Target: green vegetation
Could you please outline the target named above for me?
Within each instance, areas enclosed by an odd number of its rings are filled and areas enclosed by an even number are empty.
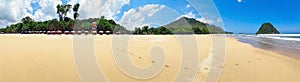
[[[221,34],[226,32],[221,28],[213,25],[212,25],[198,21],[197,20],[192,18],[183,17],[175,21],[170,23],[170,24],[165,25],[165,27],[169,29],[175,34],[195,34],[193,33],[198,34]]]
[[[256,34],[280,34],[280,32],[270,23],[266,23],[262,24],[262,25]]]
[[[79,18],[78,8],[79,10],[80,4],[78,3],[76,4],[75,5],[73,8],[74,13],[75,11],[74,16],[75,21],[78,16]]]
[[[156,28],[147,26],[140,27],[136,27],[133,31],[128,30],[124,27],[118,24],[113,20],[108,20],[107,18],[106,20],[104,16],[101,16],[101,18],[94,18],[84,19],[78,20],[79,15],[78,11],[80,6],[80,4],[75,4],[72,8],[72,5],[68,4],[60,4],[56,6],[57,10],[57,14],[59,18],[60,19],[55,19],[44,21],[36,21],[31,18],[32,17],[27,16],[22,19],[20,23],[10,25],[5,28],[1,28],[0,31],[2,33],[23,33],[27,34],[28,31],[43,31],[43,33],[47,32],[48,31],[74,31],[72,30],[79,31],[90,31],[91,29],[91,23],[96,21],[97,25],[97,31],[110,31],[111,33],[124,34],[149,35],[157,35],[164,34],[162,35],[173,34],[208,34],[225,33],[225,32],[222,28],[212,25],[198,21],[192,18],[183,17],[169,24],[162,26]],[[72,10],[73,10],[74,14],[73,17],[74,19],[67,17],[67,13]]]
[[[134,32],[133,33],[133,34],[138,35],[158,35],[162,34],[163,35],[173,34],[170,30],[165,27],[162,26],[157,28],[151,27],[153,28],[149,28],[149,26],[144,26],[144,28],[143,26],[141,30],[141,28],[135,28]]]
[[[156,35],[161,34],[215,34],[228,33],[230,32],[225,32],[222,28],[212,25],[198,21],[192,18],[183,17],[179,19],[166,25],[156,28],[150,28],[147,26],[145,26],[141,28],[135,28],[133,34],[139,34],[143,35],[156,34]]]
[[[57,5],[56,9],[57,7],[57,13],[59,16],[59,20],[62,21],[68,21],[71,19],[68,17],[66,17],[68,12],[69,12],[72,6],[73,5],[67,4],[64,5],[61,4]],[[75,8],[75,7],[74,6],[74,8]]]

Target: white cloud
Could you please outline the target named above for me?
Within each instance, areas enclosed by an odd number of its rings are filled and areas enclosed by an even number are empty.
[[[80,3],[79,14],[80,14],[79,18],[97,18],[103,16],[104,16],[109,19],[114,19],[116,14],[118,14],[118,10],[119,12],[123,6],[128,4],[131,2],[128,0],[90,0],[92,1],[88,0],[80,0],[79,3]]]
[[[196,16],[197,15],[193,14],[193,12],[189,12],[189,13],[183,15],[179,17],[178,19],[181,17],[182,17],[195,18]]]
[[[39,21],[49,20],[54,18],[57,16],[56,13],[56,5],[58,4],[62,4],[61,0],[8,0],[1,0],[0,3],[0,11],[6,11],[0,13],[0,27],[4,27],[13,23],[21,22],[19,21],[26,16],[29,16],[33,18],[34,20]],[[36,9],[34,16],[32,13],[34,12],[33,9],[30,4],[32,2],[37,3],[39,4],[41,8],[37,10]]]
[[[192,12],[188,12],[190,13],[187,13],[183,15],[181,15],[181,16],[176,19],[178,19],[182,17],[194,18],[195,19],[201,22],[208,23],[209,24],[213,24],[214,22],[214,20],[212,19],[208,19],[207,17],[203,17],[203,15],[201,18],[197,18],[195,14]],[[222,21],[219,19],[217,19],[217,21]]]
[[[13,23],[21,22],[20,21],[21,19],[26,16],[30,16],[36,20],[38,21],[42,21],[49,20],[55,18],[57,18],[56,9],[57,4],[62,4],[61,0],[0,0],[0,11],[2,11],[0,14],[0,27],[4,27]],[[206,16],[207,17],[196,18],[196,16],[194,13],[190,12],[183,15],[178,14],[170,9],[163,5],[153,4],[148,4],[135,9],[131,9],[127,11],[125,11],[122,17],[118,23],[132,30],[136,27],[140,27],[146,25],[150,25],[151,23],[160,24],[164,24],[179,17],[186,16],[184,17],[194,18],[200,21],[207,23],[214,23],[214,21],[208,17]],[[76,3],[80,3],[79,14],[80,14],[79,18],[81,19],[90,18],[98,18],[102,16],[104,16],[109,19],[116,19],[116,15],[124,12],[121,10],[123,6],[128,5],[130,4],[130,0],[71,0],[67,3],[73,5]],[[34,15],[32,13],[34,12],[33,9],[30,4],[31,2],[35,2],[39,4],[41,8],[37,10],[36,11]],[[67,16],[72,18],[73,16],[73,12],[70,12]],[[190,8],[191,6],[192,5],[188,4],[187,3],[186,8]],[[154,21],[154,19],[155,19],[160,21]],[[169,10],[168,12],[164,12],[162,11],[166,11]],[[237,0],[241,2],[243,1],[241,0]],[[215,21],[220,21],[216,19]],[[161,18],[161,17],[165,17],[166,18]]]
[[[41,9],[38,9],[35,13],[35,15],[31,18],[33,18],[37,21],[40,21],[49,20],[53,19],[57,17],[57,15],[56,11],[57,11],[56,7],[58,4],[62,4],[61,0],[41,0],[38,2],[41,7]]]
[[[237,0],[238,3],[242,3],[242,0]]]
[[[0,13],[0,27],[4,27],[13,23],[21,22],[20,21],[21,19],[26,16],[30,16],[37,21],[51,20],[49,19],[57,18],[56,10],[56,6],[59,4],[63,4],[61,0],[0,0],[0,11],[6,11]],[[129,0],[71,0],[67,3],[70,4],[80,3],[79,14],[80,14],[79,18],[97,18],[103,16],[104,16],[109,19],[113,19],[116,18],[115,15],[120,13],[122,7],[130,2]],[[34,12],[33,9],[30,4],[31,2],[35,2],[39,4],[41,8],[37,10],[36,10],[34,16],[32,13]],[[72,11],[66,16],[70,17],[73,17],[73,12]]]
[[[29,7],[30,7],[30,3],[29,0],[1,0],[0,3],[0,12],[1,10],[0,17],[0,27],[4,27],[13,23],[19,22],[19,20],[23,17],[27,15],[30,15],[29,11],[28,13],[26,9],[27,8],[29,8],[29,9],[27,10],[31,10]]]
[[[150,17],[152,16],[164,8],[166,7],[163,5],[151,4],[149,4],[142,7],[137,8],[139,9],[131,9],[125,12],[124,13],[124,14],[119,22],[122,25],[126,27],[131,30],[132,30],[136,27],[142,27],[140,26],[150,25],[146,23],[145,24],[145,20]]]
[[[214,20],[205,18],[206,17],[202,17],[197,19],[196,20],[206,23],[210,24],[214,23]]]
[[[186,8],[190,8],[191,6],[189,3],[186,7]]]

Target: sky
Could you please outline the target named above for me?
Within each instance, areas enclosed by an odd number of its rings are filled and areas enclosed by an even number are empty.
[[[79,14],[80,14],[79,19],[96,18],[103,16],[108,19],[113,19],[118,23],[124,26],[128,29],[132,30],[136,27],[139,27],[147,25],[155,27],[167,24],[181,17],[186,16],[184,17],[194,18],[199,21],[219,26],[228,31],[239,33],[255,33],[262,23],[267,22],[272,23],[275,27],[281,31],[286,32],[300,32],[300,16],[299,18],[300,12],[298,9],[300,9],[300,1],[294,0],[226,0],[0,0],[0,11],[2,11],[0,14],[0,28],[12,24],[18,23],[23,17],[28,16],[32,17],[35,21],[41,21],[50,20],[59,17],[56,13],[56,4],[73,4],[80,3]],[[67,16],[72,17],[73,12],[71,11]]]
[[[269,22],[273,24],[280,32],[285,33],[291,33],[296,32],[300,33],[300,1],[298,0],[214,0],[215,3],[222,17],[223,22],[226,30],[235,32],[236,33],[255,33],[261,25],[262,23]]]

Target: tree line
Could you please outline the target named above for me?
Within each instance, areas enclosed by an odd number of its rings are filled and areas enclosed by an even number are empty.
[[[25,17],[20,20],[22,21],[16,24],[12,24],[8,26],[5,28],[1,28],[0,31],[6,33],[21,33],[27,31],[69,31],[73,30],[74,25],[77,17],[79,17],[78,10],[80,6],[80,4],[75,4],[72,8],[72,5],[68,4],[62,5],[64,4],[58,4],[56,8],[57,8],[57,13],[59,17],[59,19],[55,19],[44,21],[36,21],[30,17],[28,16]],[[67,17],[67,13],[73,9],[74,13],[74,19],[72,19],[69,17]]]
[[[172,28],[174,27],[169,28],[165,26],[161,26],[156,28],[147,26],[140,27],[136,27],[133,31],[128,30],[124,27],[118,24],[113,20],[109,20],[102,16],[99,18],[95,18],[83,19],[79,20],[77,19],[80,15],[78,12],[80,5],[81,4],[76,4],[73,6],[69,4],[59,4],[56,6],[57,10],[57,14],[59,18],[60,19],[55,19],[44,21],[36,21],[30,17],[28,16],[25,17],[21,19],[21,22],[0,29],[0,32],[5,33],[22,33],[30,31],[60,31],[64,32],[65,31],[90,31],[92,27],[90,27],[92,22],[96,22],[97,24],[97,32],[100,31],[109,31],[113,33],[124,34],[148,35],[171,34],[209,34],[211,30],[212,31],[215,29],[209,29],[214,27],[215,26],[202,25],[193,25],[199,23],[201,22],[194,21],[194,22],[190,19],[185,18],[185,20],[190,21],[192,22],[188,22],[194,26],[190,28],[185,27],[185,26],[181,27],[179,25],[174,25],[175,23],[172,25],[177,26],[179,26],[179,27]],[[74,14],[73,15],[73,19],[67,16],[68,12],[73,10]],[[180,22],[176,24],[180,24]]]
[[[174,34],[170,31],[172,30],[167,29],[167,28],[162,26],[157,28],[151,27],[150,29],[149,26],[144,26],[141,28],[135,28],[135,31],[134,29],[133,34],[146,35],[152,35],[156,34],[154,35],[161,34]]]

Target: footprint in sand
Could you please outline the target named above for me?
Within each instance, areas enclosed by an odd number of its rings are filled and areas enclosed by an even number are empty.
[[[138,59],[142,59],[142,57],[132,54],[134,53],[129,52],[131,56],[139,57],[138,58]]]
[[[251,61],[248,61],[248,63],[251,63]]]
[[[165,65],[166,69],[167,68],[171,67],[169,65]]]
[[[153,63],[155,63],[155,61],[150,61]]]
[[[204,68],[204,70],[208,70],[208,68]]]
[[[239,64],[235,64],[235,68],[238,68]]]
[[[134,56],[133,53],[129,52],[131,53],[129,54]]]
[[[189,68],[185,67],[184,69],[187,70],[192,68]]]
[[[235,64],[235,66],[239,66],[239,64]]]

